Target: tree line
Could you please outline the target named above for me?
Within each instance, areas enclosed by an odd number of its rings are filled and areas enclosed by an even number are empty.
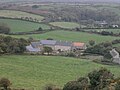
[[[46,17],[46,20],[48,17],[48,20],[53,21],[59,21],[74,22],[78,22],[86,25],[87,24],[92,24],[90,23],[95,24],[97,24],[96,21],[105,21],[109,23],[110,24],[111,24],[115,23],[120,24],[118,23],[117,22],[119,22],[119,18],[120,18],[118,14],[114,12],[109,9],[103,9],[105,8],[101,9],[95,9],[97,8],[93,9],[90,9],[95,7],[91,6],[89,7],[91,8],[81,7],[76,7],[78,6],[73,7],[67,6],[68,7],[62,6],[64,7],[53,9],[50,11],[55,13],[53,14],[51,14]]]
[[[29,41],[22,38],[19,39],[10,37],[11,36],[6,36],[0,35],[0,54],[17,54],[24,53],[24,52],[26,49],[26,47],[29,43]]]

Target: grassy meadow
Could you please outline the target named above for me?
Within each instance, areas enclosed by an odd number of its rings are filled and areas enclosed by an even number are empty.
[[[87,43],[91,40],[95,40],[97,44],[98,43],[102,42],[111,41],[117,39],[119,39],[119,37],[105,36],[98,35],[96,34],[92,34],[81,32],[76,32],[68,31],[56,30],[58,31],[53,31],[42,34],[38,34],[28,35],[17,35],[19,36],[15,35],[12,37],[22,38],[20,37],[25,38],[27,38],[32,37],[39,40],[39,39],[43,39],[52,38],[56,40],[64,40],[67,41],[65,40],[70,41],[78,41]]]
[[[34,19],[36,19],[40,21],[44,19],[45,18],[39,15],[32,14],[25,12],[20,11],[8,10],[0,10],[0,17],[4,17],[13,18],[17,18],[26,17],[30,17]]]
[[[50,24],[54,26],[58,26],[58,27],[70,29],[78,27],[79,27],[81,26],[77,23],[71,22],[51,22]]]
[[[47,84],[51,84],[51,83],[56,85],[59,87],[63,87],[64,84],[69,81],[74,80],[82,76],[86,76],[88,72],[92,71],[96,69],[98,69],[102,67],[105,67],[111,71],[116,75],[114,76],[119,76],[120,74],[120,70],[119,72],[120,66],[110,66],[93,63],[94,62],[82,59],[71,58],[67,57],[53,56],[36,56],[22,55],[24,56],[18,55],[11,55],[9,56],[0,56],[0,77],[5,77],[10,79],[13,85],[13,87],[20,88],[28,88],[36,90],[43,90],[43,87]]]
[[[11,32],[26,32],[35,30],[39,28],[40,27],[42,27],[44,29],[50,29],[50,26],[44,24],[40,24],[26,21],[19,20],[5,19],[0,19],[0,23],[2,23],[6,24],[9,28],[10,26]]]

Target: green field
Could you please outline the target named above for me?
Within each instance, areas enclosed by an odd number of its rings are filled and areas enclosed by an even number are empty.
[[[44,19],[45,18],[39,15],[32,14],[25,12],[18,11],[8,10],[0,10],[0,17],[4,17],[15,18],[28,17],[32,17],[30,18],[36,19],[40,21]]]
[[[95,31],[100,32],[104,31],[113,32],[114,34],[119,33],[120,33],[120,29],[87,29],[84,31]]]
[[[50,24],[54,26],[58,26],[58,27],[70,29],[78,27],[80,27],[80,25],[76,23],[72,22],[51,22]]]
[[[91,70],[102,68],[100,67],[105,67],[112,71],[115,75],[115,76],[119,76],[120,74],[120,70],[119,72],[120,66],[110,66],[93,63],[92,61],[85,60],[72,58],[66,57],[44,56],[31,56],[23,55],[25,56],[19,55],[12,55],[10,56],[0,56],[0,77],[5,77],[10,79],[13,85],[13,87],[15,87],[20,88],[18,87],[25,88],[34,88],[34,90],[43,90],[42,88],[47,84],[51,84],[51,83],[56,85],[60,87],[62,87],[65,83],[69,81],[74,80],[82,76],[86,76],[88,72],[93,71]]]
[[[26,32],[35,30],[39,28],[40,27],[42,27],[44,29],[50,29],[50,26],[44,24],[40,24],[26,21],[19,20],[5,19],[0,19],[0,23],[4,23],[8,25],[6,26],[9,26],[11,30],[11,32]]]
[[[70,41],[78,41],[87,43],[91,40],[94,40],[98,43],[107,41],[111,41],[117,39],[119,39],[119,37],[105,36],[103,36],[95,34],[90,34],[82,32],[78,32],[66,31],[59,30],[57,31],[52,31],[47,33],[41,34],[26,35],[13,36],[16,37],[21,38],[19,37],[27,38],[32,37],[36,39],[43,39],[52,38],[56,40],[64,40],[67,41],[65,40]]]

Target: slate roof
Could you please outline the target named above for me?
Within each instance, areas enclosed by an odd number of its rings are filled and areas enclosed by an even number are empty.
[[[53,40],[41,40],[40,43],[44,45],[55,45],[57,41]]]
[[[34,48],[30,45],[28,46],[26,46],[26,50],[32,52],[39,52],[42,51],[38,48]]]
[[[63,46],[72,46],[72,42],[64,41],[58,41],[57,40],[56,45]]]
[[[113,48],[110,52],[110,54],[114,57],[119,57],[119,53],[114,49]]]
[[[33,48],[37,48],[40,44],[40,42],[31,42],[31,44]]]
[[[105,25],[108,24],[106,21],[96,21],[97,24]]]

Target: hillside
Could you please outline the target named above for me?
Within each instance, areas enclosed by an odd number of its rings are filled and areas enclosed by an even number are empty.
[[[41,24],[32,22],[19,20],[5,19],[0,19],[0,23],[2,23],[6,24],[9,28],[10,26],[11,32],[27,32],[36,30],[40,27],[43,29],[50,29],[50,26],[49,26],[45,24]]]
[[[69,31],[55,30],[57,31],[52,31],[47,33],[41,34],[26,35],[18,35],[20,36],[15,35],[12,37],[22,38],[20,37],[25,38],[27,38],[32,37],[39,40],[41,39],[45,39],[50,38],[57,40],[62,40],[67,41],[65,40],[70,41],[76,41],[88,43],[90,40],[95,40],[97,44],[98,43],[104,42],[108,41],[111,41],[117,39],[119,39],[119,37],[107,36],[103,36],[95,34],[91,34],[82,32],[75,32]]]
[[[30,56],[22,55],[24,56],[18,55],[12,55],[10,56],[1,56],[0,59],[0,77],[6,77],[10,79],[12,81],[13,87],[29,88],[29,89],[33,88],[36,90],[43,90],[43,87],[48,84],[54,84],[60,87],[62,87],[66,82],[77,79],[77,78],[82,76],[86,76],[87,73],[93,70],[101,67],[105,67],[109,69],[110,70],[116,75],[114,76],[119,76],[120,74],[119,69],[120,67],[118,66],[110,66],[97,64],[87,60],[78,59],[66,57],[62,57],[56,56],[58,57],[51,56],[53,57],[47,56]]]

